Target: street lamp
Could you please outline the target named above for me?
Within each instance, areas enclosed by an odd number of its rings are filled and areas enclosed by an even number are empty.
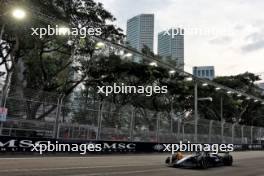
[[[148,65],[156,67],[158,66],[157,62],[152,62]]]
[[[216,87],[215,90],[217,91],[222,89],[220,87]]]
[[[10,11],[5,13],[1,15],[0,16],[5,16],[11,13],[12,17],[17,20],[23,20],[26,16],[26,11],[24,9],[20,8],[17,8],[13,9],[10,13]],[[5,28],[6,25],[5,22],[4,22],[1,29],[0,38],[0,42],[2,39],[2,38]]]
[[[171,70],[170,69],[169,74],[175,74],[176,71],[175,70]]]
[[[191,81],[194,79],[192,77],[188,77],[187,79],[186,77],[186,81],[190,82]]]
[[[232,91],[228,91],[227,94],[232,94],[233,92]]]
[[[134,55],[132,53],[129,53],[125,54],[125,57],[132,57]]]
[[[211,101],[212,103],[213,99],[212,97],[206,97],[204,98],[198,98],[198,101]]]
[[[16,19],[21,20],[25,18],[26,16],[26,11],[20,8],[17,8],[12,11],[12,16]]]
[[[95,49],[101,49],[105,47],[105,43],[101,42],[98,42],[97,44],[96,42]]]

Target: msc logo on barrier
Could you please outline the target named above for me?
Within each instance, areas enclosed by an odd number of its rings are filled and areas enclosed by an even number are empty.
[[[110,143],[112,144],[107,143],[103,143],[103,151],[128,151],[126,150],[131,151],[135,151],[136,149],[136,144],[134,143]]]
[[[0,151],[8,151],[6,150],[13,151],[18,151],[19,149],[23,151],[25,151],[29,148],[31,148],[34,144],[37,145],[35,144],[47,143],[47,141],[38,141],[34,142],[31,140],[22,140],[10,139],[12,140],[4,141],[6,142],[0,141]]]
[[[4,152],[6,151],[10,151],[14,152],[19,151],[30,151],[28,150],[35,146],[40,146],[40,144],[52,144],[52,142],[48,141],[36,141],[24,139],[23,140],[15,139],[11,139],[7,140],[1,140],[0,143],[0,151]],[[131,143],[113,142],[100,142],[96,144],[102,149],[99,151],[108,152],[135,152],[136,150],[136,143]],[[71,143],[67,144],[70,145],[71,145]]]
[[[160,144],[155,144],[157,145],[153,146],[153,149],[159,151],[163,151],[164,147],[164,146]]]

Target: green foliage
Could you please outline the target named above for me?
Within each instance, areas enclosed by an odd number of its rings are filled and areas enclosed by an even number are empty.
[[[113,112],[103,121],[114,128],[116,124],[120,124],[119,119],[116,115],[120,113],[122,106],[128,105],[132,105],[138,109],[141,109],[142,115],[141,122],[150,126],[155,126],[155,120],[146,116],[144,111],[150,110],[154,111],[181,112],[191,110],[190,98],[185,98],[192,93],[189,87],[189,83],[184,81],[184,77],[178,74],[173,75],[169,75],[166,69],[159,67],[154,67],[143,64],[136,63],[124,60],[119,56],[113,54],[107,57],[101,55],[94,59],[93,65],[89,71],[90,79],[85,83],[85,87],[81,92],[78,98],[81,106],[86,102],[90,102],[94,100],[103,101],[113,103],[114,106],[109,106],[103,111]],[[103,94],[97,94],[98,86],[109,85],[113,86],[114,82],[120,85],[123,83],[127,86],[151,86],[156,85],[161,87],[167,85],[169,93],[167,94],[154,94],[149,97],[144,94],[113,94],[106,96]],[[75,113],[76,120],[80,118],[80,113],[84,110]]]
[[[260,102],[255,104],[254,100],[246,100],[247,97],[239,97],[235,94],[228,95],[226,92],[220,91],[215,91],[213,87],[206,87],[208,88],[203,87],[203,88],[199,90],[199,97],[212,97],[214,102],[199,102],[199,112],[202,117],[209,119],[220,120],[221,118],[220,114],[221,108],[221,97],[223,101],[223,118],[228,122],[238,122],[242,124],[250,125],[263,126],[264,124],[263,115],[264,109]],[[245,72],[247,73],[231,76],[218,77],[214,79],[215,82],[232,88],[238,90],[245,92],[251,95],[255,95],[257,97],[263,98],[263,96],[255,84],[255,82],[260,80],[259,76],[257,76],[252,73]]]
[[[64,26],[71,28],[80,28],[101,27],[103,32],[101,37],[105,38],[109,38],[114,41],[120,41],[123,37],[120,29],[108,23],[115,20],[111,13],[105,10],[101,3],[96,3],[92,0],[71,0],[67,1],[57,0],[25,0],[19,1],[15,0],[11,0],[1,4],[1,10],[6,9],[5,13],[10,13],[10,10],[16,6],[24,8],[27,12],[27,18],[19,22],[14,20],[8,19],[11,17],[1,16],[0,19],[1,24],[5,24],[3,38],[5,43],[1,45],[0,65],[6,66],[7,74],[12,76],[12,92],[21,90],[25,88],[31,88],[46,91],[53,92],[67,96],[71,94],[75,88],[89,78],[88,72],[93,61],[92,58],[95,51],[94,47],[95,43],[94,39],[88,36],[84,39],[81,39],[80,36],[45,36],[41,38],[31,35],[32,31],[31,28],[45,28],[49,25],[56,27],[55,25]],[[79,79],[73,79],[75,73],[81,73]],[[7,60],[3,53],[9,53],[11,60]],[[28,111],[36,111],[41,104],[37,104],[34,110],[28,108]],[[34,114],[27,118],[37,118]],[[7,69],[7,65],[11,65],[11,68]],[[41,97],[39,94],[35,97]]]

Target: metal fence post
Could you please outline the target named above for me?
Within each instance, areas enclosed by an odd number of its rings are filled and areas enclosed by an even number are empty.
[[[180,141],[180,135],[181,123],[182,123],[180,118],[179,120],[178,118],[177,123],[177,129],[178,127],[177,132],[177,140]]]
[[[172,110],[171,111],[169,114],[170,114],[170,130],[172,136],[173,134],[173,130],[174,116],[175,116]],[[173,108],[172,106],[171,109]]]
[[[161,114],[157,113],[157,118],[156,122],[157,120],[156,128],[157,126],[156,133],[156,142],[158,143],[159,142],[159,138],[160,124],[160,115]]]
[[[74,139],[75,137],[75,129],[76,125],[74,125],[70,128],[72,128],[71,132],[71,136],[73,136],[70,138]]]
[[[260,143],[261,145],[261,140],[263,136],[262,134],[264,133],[264,128],[260,128],[260,132],[259,136],[260,140],[259,139]]]
[[[135,109],[132,105],[132,110],[130,124],[130,136],[129,134],[130,138],[130,141],[133,142],[133,139],[134,135],[133,137],[134,130],[134,126],[135,122],[134,124],[135,118]]]
[[[221,122],[221,143],[225,142],[224,141],[224,127],[225,121],[223,119]]]
[[[209,143],[211,143],[212,131],[212,126],[214,121],[212,120],[210,120],[209,127]]]
[[[102,122],[102,116],[104,103],[102,102],[99,103],[98,114],[98,123],[97,127],[96,140],[100,140],[101,136],[101,132]]]
[[[250,144],[253,144],[253,131],[254,127],[252,126],[251,125],[251,129],[250,133],[251,137]]]
[[[235,130],[235,124],[236,126],[235,122],[233,125],[232,123],[232,143],[234,144]]]
[[[185,128],[184,130],[185,123],[183,121],[182,126],[182,141],[184,141],[185,135]]]
[[[4,122],[0,121],[0,137],[2,135],[3,125]]]
[[[241,128],[241,142],[243,145],[244,137],[244,125],[242,125]]]
[[[60,134],[61,124],[59,122],[58,126],[58,130],[57,134],[56,139],[60,138]]]
[[[62,104],[64,97],[64,95],[60,95],[58,99],[57,108],[55,123],[54,128],[54,132],[53,137],[56,138],[57,138],[58,134],[59,123],[59,119],[60,117]]]

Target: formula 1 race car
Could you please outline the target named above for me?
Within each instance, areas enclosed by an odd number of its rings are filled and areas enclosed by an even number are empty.
[[[172,167],[189,168],[196,168],[207,169],[208,167],[227,166],[232,166],[233,162],[233,157],[228,153],[223,154],[225,155],[214,154],[207,152],[197,152],[193,154],[185,156],[185,158],[181,153],[177,152],[179,153],[174,154],[170,157],[167,158],[165,162],[168,166]]]

